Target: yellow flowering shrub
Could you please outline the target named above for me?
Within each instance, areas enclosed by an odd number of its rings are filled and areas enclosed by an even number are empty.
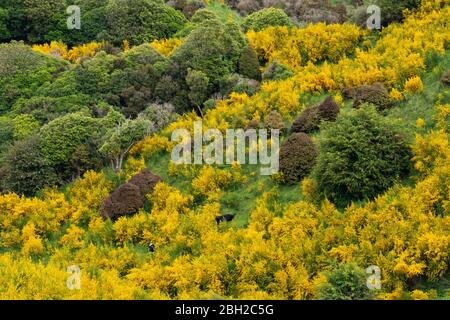
[[[146,137],[135,145],[130,151],[130,155],[134,156],[138,154],[148,158],[155,154],[165,151],[170,151],[175,144],[175,143],[171,141],[166,137],[155,134],[156,135]]]
[[[144,169],[146,168],[145,160],[143,156],[137,159],[131,156],[127,158],[127,161],[125,165],[125,169],[123,173],[127,181],[140,172]]]
[[[416,135],[416,141],[412,148],[415,155],[413,159],[415,163],[415,168],[421,173],[429,173],[437,162],[446,160],[450,158],[449,152],[449,148],[448,135],[444,131],[440,130],[435,130],[430,132],[424,136]]]
[[[404,96],[403,95],[400,91],[395,88],[393,88],[390,92],[389,94],[390,98],[394,101],[399,101],[404,100]]]
[[[183,44],[183,39],[176,38],[172,38],[170,39],[166,39],[154,40],[150,45],[157,51],[162,55],[166,57],[170,57],[177,48],[182,44]]]
[[[204,165],[198,174],[199,175],[192,180],[192,187],[195,193],[201,195],[206,196],[209,200],[216,199],[218,194],[223,190],[233,185],[244,183],[246,179],[240,172],[239,170],[230,171],[213,167],[214,166]]]
[[[415,290],[411,292],[411,298],[414,300],[426,300],[428,299],[428,295],[424,292],[420,290]]]
[[[71,225],[66,231],[66,233],[61,237],[60,242],[62,245],[72,249],[78,248],[82,247],[84,243],[83,238],[85,231],[75,225]]]
[[[79,46],[75,46],[68,50],[68,46],[60,41],[52,41],[52,42],[39,45],[33,45],[31,50],[38,52],[49,55],[75,63],[79,63],[81,59],[95,56],[96,53],[101,50],[104,45],[104,43],[93,42],[85,44]]]
[[[419,76],[415,76],[410,78],[406,81],[404,88],[406,92],[412,94],[420,92],[423,90],[423,85],[422,81]]]
[[[22,230],[22,237],[23,241],[22,252],[26,255],[32,255],[39,254],[43,252],[44,252],[44,246],[41,237],[38,235],[36,233],[35,227],[33,223],[28,223]]]
[[[309,24],[306,28],[270,27],[258,32],[252,30],[247,33],[250,43],[257,53],[259,58],[269,62],[276,60],[286,65],[295,70],[309,62],[313,63],[325,60],[336,62],[341,58],[352,53],[357,44],[361,41],[365,31],[354,25],[350,24],[334,24],[328,25],[324,23]]]
[[[421,128],[425,126],[425,120],[421,118],[418,118],[416,121],[416,127]]]

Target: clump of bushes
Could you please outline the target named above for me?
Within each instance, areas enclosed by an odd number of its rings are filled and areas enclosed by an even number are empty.
[[[55,184],[59,181],[55,172],[43,155],[41,150],[39,137],[35,134],[22,140],[15,142],[8,150],[3,157],[4,166],[0,166],[0,192],[2,189],[6,192],[14,192],[18,194],[23,194],[27,196],[32,196],[39,190],[46,186]]]
[[[284,65],[277,62],[278,61],[273,61],[266,69],[263,73],[262,75],[262,79],[266,81],[284,80],[289,78],[293,76],[294,74],[289,68]]]
[[[400,178],[406,175],[410,168],[411,153],[407,139],[403,133],[393,121],[380,115],[372,105],[364,108],[353,110],[347,114],[339,116],[335,122],[322,128],[318,147],[319,153],[313,175],[317,183],[319,191],[339,205],[345,205],[353,200],[370,199],[383,192],[391,186]]]
[[[268,27],[273,26],[290,26],[291,22],[289,17],[283,10],[275,8],[266,8],[259,11],[253,13],[246,17],[242,25],[245,31],[252,30],[256,31],[260,31]]]
[[[163,181],[160,177],[154,174],[149,169],[144,169],[134,176],[126,183],[120,186],[104,200],[100,214],[105,218],[117,219],[122,216],[136,213],[145,203],[147,194],[152,192],[158,182]]]
[[[239,73],[248,78],[253,79],[260,80],[261,74],[259,68],[259,63],[257,55],[255,51],[252,46],[248,46],[244,48],[239,60]]]
[[[306,133],[294,133],[284,142],[280,149],[279,160],[280,158],[280,171],[283,175],[285,183],[296,183],[309,174],[315,162],[317,155],[317,150],[311,138]]]
[[[323,102],[318,105],[306,108],[294,122],[292,128],[292,132],[310,132],[314,131],[318,129],[321,121],[335,121],[337,116],[340,111],[339,107],[332,96],[328,96]]]
[[[361,104],[368,103],[372,104],[376,106],[378,110],[384,110],[390,107],[391,103],[388,91],[385,86],[381,83],[378,82],[371,85],[364,85],[360,87],[356,90],[354,99],[353,108],[359,108]]]
[[[283,119],[280,113],[275,110],[272,110],[265,118],[264,124],[266,129],[269,129],[280,130],[281,135],[282,134],[286,131],[286,127]]]
[[[361,300],[369,298],[369,294],[366,282],[367,276],[363,269],[353,263],[346,263],[348,264],[343,264],[336,267],[331,271],[326,274],[327,281],[320,286],[318,292],[319,299],[326,300]]]

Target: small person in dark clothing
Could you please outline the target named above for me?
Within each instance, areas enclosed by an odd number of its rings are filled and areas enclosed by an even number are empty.
[[[233,220],[235,216],[231,214],[224,214],[226,215],[217,216],[215,219],[217,224],[218,224],[225,221],[229,222]]]
[[[150,253],[154,253],[155,249],[155,245],[152,243],[151,243],[148,248],[148,252]]]

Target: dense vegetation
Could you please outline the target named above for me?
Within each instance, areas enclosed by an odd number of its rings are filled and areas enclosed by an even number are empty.
[[[9,299],[208,299],[432,299],[449,297],[448,272],[450,241],[450,161],[449,130],[450,8],[448,0],[397,1],[381,0],[383,31],[367,31],[364,1],[250,0],[43,0],[0,0],[0,229],[0,298]],[[170,136],[177,127],[193,131],[193,122],[202,120],[205,127],[221,130],[245,128],[281,130],[280,173],[269,177],[259,175],[259,165],[176,165],[169,159],[173,146]],[[81,30],[68,30],[66,8],[73,4],[81,6]],[[365,269],[373,264],[381,269],[381,290],[368,290]],[[82,269],[80,290],[68,290],[66,267],[78,264]],[[226,215],[235,219],[216,220]],[[146,250],[152,242],[155,252]]]

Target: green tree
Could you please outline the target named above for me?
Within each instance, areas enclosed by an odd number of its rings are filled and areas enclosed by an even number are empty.
[[[40,126],[39,122],[31,115],[29,114],[23,114],[14,118],[13,121],[14,128],[13,135],[14,140],[20,140],[29,136],[36,133],[39,130]]]
[[[66,0],[24,0],[24,10],[26,18],[26,23],[29,27],[27,39],[32,42],[42,42],[62,39],[64,30],[62,27],[68,28],[65,23],[67,18],[66,11],[67,5]],[[65,24],[61,25],[62,21]]]
[[[417,8],[420,4],[422,0],[377,0],[376,3],[381,9],[381,15],[382,25],[385,26],[393,22],[401,22],[404,18],[403,14],[403,10],[408,9],[412,9]]]
[[[178,31],[181,30],[187,21],[183,14],[171,7],[164,4],[164,2],[159,0],[110,0],[107,6],[107,16],[109,36],[114,43],[121,44],[124,39],[135,45],[161,38],[169,38]]]
[[[6,41],[10,39],[11,35],[11,34],[8,28],[7,23],[9,19],[9,15],[8,11],[4,8],[1,8],[0,6],[0,41]]]
[[[128,119],[121,123],[115,128],[110,130],[105,136],[103,144],[100,149],[100,152],[106,156],[110,161],[115,172],[119,172],[122,170],[123,160],[130,150],[136,143],[154,132],[154,127],[152,122],[142,117],[138,117],[137,119],[133,120]]]
[[[261,74],[259,68],[260,67],[257,55],[254,49],[250,46],[246,46],[242,52],[240,57],[239,64],[239,73],[248,78],[253,79],[260,80]]]
[[[36,92],[43,84],[52,82],[61,70],[63,70],[67,63],[56,59],[52,57],[42,55],[36,52],[32,51],[30,47],[21,42],[13,41],[7,44],[0,44],[0,114],[10,110],[13,104],[20,98],[28,98],[35,94]]]
[[[9,191],[31,196],[36,192],[46,186],[58,183],[58,179],[53,169],[46,160],[41,151],[40,144],[40,140],[38,136],[33,135],[23,140],[18,141],[8,149],[5,155],[4,163],[1,182],[1,188],[5,191]]]
[[[204,8],[196,11],[194,15],[192,16],[190,21],[195,24],[199,24],[210,20],[219,20],[219,17],[213,12],[207,9],[205,9]]]
[[[244,21],[242,26],[245,31],[251,30],[260,31],[268,27],[273,26],[290,26],[292,25],[291,21],[289,17],[283,10],[275,8],[266,8],[259,11],[253,13],[246,17]]]
[[[189,98],[192,104],[199,108],[199,107],[205,100],[207,96],[209,79],[202,71],[198,71],[190,69],[188,69],[188,73],[186,77],[186,82],[188,85],[190,90],[189,93]]]
[[[0,155],[8,145],[13,139],[14,126],[10,118],[4,116],[0,116]]]
[[[237,69],[237,64],[242,48],[226,28],[220,21],[210,20],[208,22],[200,24],[196,29],[192,31],[185,41],[177,50],[172,57],[172,61],[179,67],[178,71],[178,77],[185,78],[189,68],[193,70],[200,71],[208,77],[209,81],[207,95],[219,90],[219,84],[222,79],[232,73]]]
[[[41,140],[41,146],[42,154],[51,166],[53,166],[62,179],[70,179],[75,177],[87,170],[95,167],[101,163],[101,158],[97,151],[100,141],[103,129],[99,127],[99,121],[89,116],[82,113],[72,113],[54,120],[42,127],[39,133]]]
[[[397,124],[390,119],[379,115],[373,106],[365,106],[345,114],[340,114],[334,123],[327,123],[321,127],[321,135],[319,141],[319,155],[313,173],[319,188],[323,195],[331,199],[339,205],[346,205],[349,201],[367,198],[371,199],[391,186],[397,180],[407,174],[410,168],[410,160],[412,155],[406,137]]]

